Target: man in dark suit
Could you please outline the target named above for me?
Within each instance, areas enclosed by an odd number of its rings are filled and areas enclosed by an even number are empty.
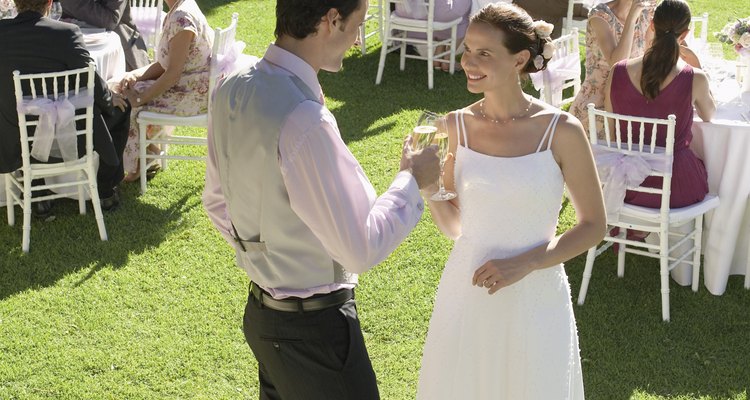
[[[101,27],[114,32],[120,37],[126,60],[126,66],[128,71],[140,68],[149,64],[149,59],[146,44],[131,18],[129,0],[60,0],[63,8],[63,17],[71,17],[97,27]]]
[[[22,73],[36,73],[55,72],[85,67],[93,61],[85,47],[82,35],[78,26],[46,18],[53,0],[14,0],[19,14],[15,18],[0,20],[0,173],[9,173],[21,167],[21,149],[12,72],[17,69]],[[129,124],[130,107],[121,96],[111,92],[98,74],[95,81],[93,132],[94,148],[101,158],[97,178],[98,188],[103,210],[114,209],[119,203],[116,187],[123,177],[122,155],[127,139]],[[52,203],[38,202],[36,211],[40,214],[48,213]],[[79,155],[86,151],[83,137],[79,137]]]

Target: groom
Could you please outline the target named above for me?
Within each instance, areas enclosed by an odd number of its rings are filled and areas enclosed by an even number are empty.
[[[415,155],[404,150],[400,170],[388,190],[379,197],[342,139],[334,117],[326,107],[317,74],[322,69],[333,73],[341,69],[344,54],[353,44],[368,7],[367,0],[277,0],[275,40],[258,63],[227,77],[218,88],[212,103],[204,205],[214,225],[235,248],[237,262],[252,278],[243,324],[246,339],[258,362],[261,399],[379,399],[376,381],[360,329],[354,297],[357,276],[386,258],[410,232],[422,215],[423,205],[418,188],[434,184],[440,171],[434,147]]]

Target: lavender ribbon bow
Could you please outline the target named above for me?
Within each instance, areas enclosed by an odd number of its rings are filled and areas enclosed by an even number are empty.
[[[235,69],[237,61],[246,45],[243,41],[235,41],[227,50],[224,54],[218,54],[215,65],[218,71],[218,77],[223,78]]]
[[[551,91],[553,104],[559,104],[562,100],[562,87],[566,80],[578,77],[581,73],[580,59],[578,54],[570,54],[566,56],[558,58],[553,57],[553,59],[549,61],[545,70],[530,74],[531,79],[535,89],[541,91],[542,89]]]
[[[617,149],[601,145],[591,145],[602,186],[608,222],[619,222],[619,215],[623,206],[626,189],[640,186],[647,177],[653,173],[664,173],[672,169],[672,157],[668,157],[663,153],[624,153]]]
[[[66,162],[78,159],[77,148],[77,137],[75,125],[75,110],[93,105],[94,99],[91,90],[86,89],[76,94],[70,94],[66,96],[62,96],[55,100],[47,98],[26,99],[17,105],[17,111],[23,114],[39,116],[31,152],[31,156],[38,160],[45,162],[49,159],[50,154],[61,157]],[[53,148],[54,143],[58,145]]]
[[[131,17],[133,22],[136,26],[141,35],[150,36],[154,34],[161,23],[161,12],[154,7],[153,8],[139,7],[133,7],[131,10]]]

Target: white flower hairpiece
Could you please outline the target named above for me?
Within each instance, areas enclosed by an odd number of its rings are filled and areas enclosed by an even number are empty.
[[[550,42],[546,42],[543,47],[543,49],[542,56],[546,59],[551,59],[554,54],[555,49],[553,44]]]
[[[554,25],[542,20],[534,21],[533,26],[535,32],[538,37],[543,39],[548,38],[552,35],[551,34],[554,29]]]

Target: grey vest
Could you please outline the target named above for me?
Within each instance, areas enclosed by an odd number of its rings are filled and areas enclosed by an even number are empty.
[[[346,271],[330,257],[314,234],[292,210],[280,170],[278,148],[280,130],[288,115],[303,101],[318,101],[316,97],[299,78],[271,75],[252,67],[248,70],[229,76],[217,90],[212,103],[211,126],[222,190],[235,231],[237,263],[244,268],[252,280],[262,286],[272,288],[304,289],[334,283],[356,283],[357,276]]]

